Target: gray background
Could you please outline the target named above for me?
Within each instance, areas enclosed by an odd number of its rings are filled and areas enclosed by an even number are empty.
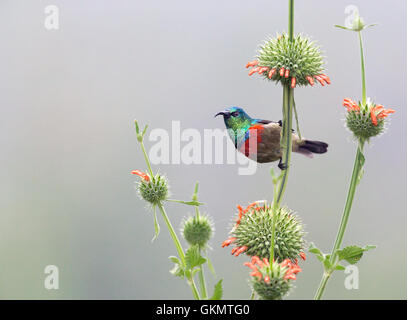
[[[176,253],[163,222],[159,239],[152,244],[153,228],[152,214],[136,194],[130,170],[146,168],[134,134],[133,118],[156,128],[170,129],[172,120],[180,120],[182,128],[223,128],[223,122],[212,115],[230,105],[242,106],[255,117],[277,120],[281,118],[282,89],[255,76],[248,78],[245,64],[255,55],[258,44],[268,36],[287,29],[287,1],[32,1],[2,0],[0,4],[0,103],[1,107],[0,128],[1,167],[0,188],[0,297],[31,299],[106,299],[186,299],[192,296],[186,284],[167,273],[172,266],[167,257]],[[337,272],[328,285],[325,298],[375,299],[406,299],[404,273],[406,261],[405,168],[406,155],[404,118],[405,44],[405,1],[349,1],[297,0],[295,7],[295,30],[310,35],[320,43],[327,57],[327,71],[333,82],[329,87],[299,88],[296,94],[303,136],[329,142],[329,152],[312,160],[294,154],[285,202],[301,216],[308,232],[307,239],[326,251],[331,249],[344,204],[356,147],[344,126],[342,98],[361,96],[359,54],[356,34],[334,28],[333,24],[344,24],[346,4],[356,4],[368,22],[381,24],[365,32],[368,95],[386,106],[397,109],[386,134],[376,139],[367,147],[365,175],[358,189],[344,244],[377,244],[377,249],[367,254],[359,264],[360,290],[347,291],[344,286],[345,274]],[[265,164],[252,176],[237,176],[237,165],[167,165],[160,168],[170,179],[173,198],[189,198],[196,180],[200,180],[200,199],[207,204],[203,209],[214,217],[216,232],[210,253],[219,278],[224,278],[225,299],[247,299],[250,294],[247,282],[249,269],[243,266],[244,257],[234,258],[219,245],[227,236],[228,228],[237,204],[244,205],[254,200],[271,198],[270,165]],[[314,257],[308,256],[289,299],[312,299],[323,269]],[[44,28],[44,7],[50,3],[60,8],[60,31],[49,31]],[[60,290],[44,290],[44,267],[50,264],[58,265],[60,272]],[[174,225],[178,228],[183,216],[192,210],[188,207],[170,204],[166,207]],[[207,275],[211,285],[217,279]]]

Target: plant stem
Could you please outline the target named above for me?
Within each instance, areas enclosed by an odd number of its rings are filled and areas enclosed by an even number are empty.
[[[363,167],[364,159],[363,153],[364,141],[359,141],[355,158],[353,170],[349,188],[346,202],[340,225],[334,245],[332,250],[330,259],[331,265],[335,265],[336,260],[337,256],[337,250],[340,249],[348,221],[353,202],[354,197],[356,189],[359,179],[361,171]],[[314,299],[320,300],[324,291],[328,280],[333,270],[325,272],[322,279]]]
[[[283,122],[281,144],[283,149],[282,162],[286,167],[282,172],[282,177],[278,186],[276,202],[277,205],[280,206],[286,187],[287,183],[290,166],[291,157],[292,149],[292,129],[293,107],[294,101],[293,94],[293,90],[288,83],[287,85],[284,85],[283,94]]]
[[[363,166],[365,160],[363,154],[364,140],[360,139],[358,143],[350,185],[348,191],[347,199],[335,242],[331,253],[330,260],[331,265],[334,267],[337,259],[337,252],[340,248],[344,235],[352,206],[355,193]],[[366,88],[366,80],[364,56],[363,44],[361,30],[358,33],[360,47],[361,65],[362,91],[362,106],[366,108],[367,99]],[[314,299],[316,300],[320,300],[324,292],[327,283],[333,271],[334,270],[326,270],[322,278]]]
[[[365,66],[364,57],[363,44],[361,31],[358,32],[360,46],[361,64],[362,83],[362,103],[365,108],[365,106],[367,101],[366,86]]]
[[[207,291],[205,278],[204,274],[203,265],[201,265],[198,272],[198,276],[200,288],[200,291],[203,299],[207,299]],[[194,192],[192,198],[193,201],[198,202],[198,192],[199,184],[200,183],[196,182]],[[199,219],[200,217],[199,207],[195,205],[195,209],[196,219]],[[199,248],[199,251],[201,255],[201,248]]]
[[[186,266],[185,255],[181,244],[168,217],[164,208],[162,204],[161,203],[157,205],[164,219],[171,236],[179,256],[181,260],[181,262],[184,267]],[[195,299],[200,301],[200,297],[193,279],[191,275],[191,278],[188,278],[187,281],[191,288]]]
[[[148,168],[151,178],[155,177],[154,176],[150,162],[146,151],[145,148],[143,141],[141,141],[140,144],[145,160],[146,164],[147,164]]]
[[[170,221],[162,204],[161,203],[157,205],[163,217],[171,236],[174,243],[182,264],[185,266],[186,265],[185,256],[182,246],[178,238]]]
[[[274,259],[275,237],[276,217],[286,188],[289,171],[292,148],[292,123],[294,99],[294,88],[293,90],[288,83],[283,85],[283,116],[281,144],[282,150],[283,148],[282,162],[286,167],[282,172],[278,181],[274,186],[273,193],[273,204],[272,211],[273,215],[272,228],[272,234],[270,248],[270,263],[273,263]],[[289,0],[288,29],[288,36],[290,41],[293,42],[294,32],[294,0]]]

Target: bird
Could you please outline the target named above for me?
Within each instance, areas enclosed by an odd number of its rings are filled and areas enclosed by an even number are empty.
[[[215,117],[222,115],[230,138],[233,142],[236,149],[247,157],[259,163],[267,163],[279,160],[278,166],[281,171],[287,169],[287,165],[282,162],[282,149],[280,142],[282,127],[282,121],[274,121],[251,118],[242,108],[233,106],[217,113]],[[314,154],[322,154],[327,152],[328,144],[324,142],[302,139],[292,129],[292,151],[302,154],[308,157],[312,158]]]

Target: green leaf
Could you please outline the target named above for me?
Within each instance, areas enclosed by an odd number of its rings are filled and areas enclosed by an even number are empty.
[[[222,284],[223,278],[216,283],[214,288],[214,292],[210,300],[221,300],[223,295],[223,291]]]
[[[341,271],[345,270],[345,267],[341,265],[337,264],[339,265],[336,265],[335,270],[340,270]]]
[[[193,201],[186,201],[171,199],[166,199],[166,201],[174,202],[183,204],[193,206],[198,206],[203,205],[205,204],[197,201],[191,200]]]
[[[309,252],[315,254],[315,255],[319,255],[323,256],[324,255],[321,250],[314,245],[315,244],[311,242],[308,249]]]
[[[206,257],[207,262],[209,269],[213,275],[214,276],[216,277],[216,273],[213,265],[210,259],[208,258],[210,257]]]
[[[352,29],[342,26],[338,25],[334,25],[335,27],[340,28],[345,30],[354,31]]]
[[[154,206],[154,224],[155,234],[152,240],[151,239],[152,243],[155,239],[157,239],[158,236],[160,232],[160,228],[157,218],[156,212],[156,208]]]
[[[348,246],[342,249],[337,251],[338,257],[340,261],[344,260],[351,264],[356,264],[362,257],[364,252],[372,249],[376,248],[376,246],[370,245],[363,247],[352,245],[353,246]]]
[[[186,267],[186,268],[190,270],[205,263],[206,261],[206,259],[201,256],[200,251],[198,246],[191,246],[187,251],[185,255]]]
[[[178,277],[183,278],[185,274],[185,269],[181,266],[181,262],[177,257],[171,256],[168,258],[175,264],[173,268],[170,271],[171,274]]]

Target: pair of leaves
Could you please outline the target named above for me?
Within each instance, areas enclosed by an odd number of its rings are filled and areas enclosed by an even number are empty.
[[[342,261],[346,261],[350,264],[356,264],[362,257],[364,252],[373,249],[377,247],[373,245],[366,245],[365,247],[361,247],[354,245],[348,246],[342,249],[336,251],[335,261],[331,262],[331,254],[325,254],[312,243],[311,243],[309,248],[309,252],[314,254],[317,258],[317,259],[323,263],[325,271],[329,273],[333,272],[335,270],[345,270],[345,267],[338,263]]]
[[[188,279],[194,276],[197,271],[198,271],[197,267],[199,267],[207,261],[201,254],[198,246],[191,246],[187,251],[185,255],[185,263],[182,263],[180,259],[174,256],[170,256],[169,259],[175,264],[174,268],[170,272],[174,275],[183,278],[185,275]]]

